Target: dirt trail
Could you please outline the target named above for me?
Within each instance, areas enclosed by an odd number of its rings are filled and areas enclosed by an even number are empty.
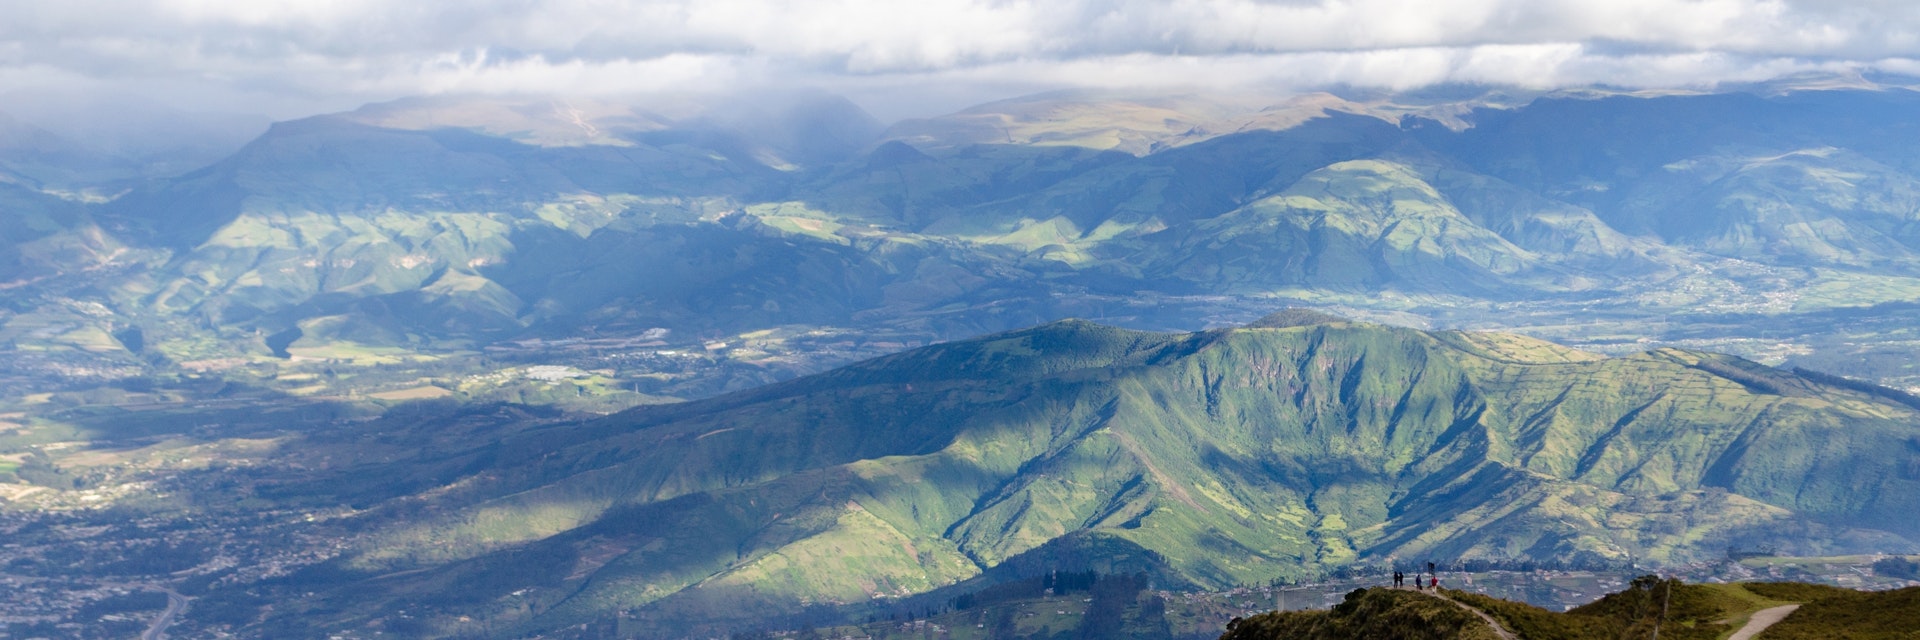
[[[1436,591],[1415,589],[1415,591],[1447,602],[1477,616],[1487,623],[1496,635],[1503,640],[1519,640],[1518,636],[1507,630],[1495,619],[1490,615],[1483,611],[1455,600]]]
[[[1791,604],[1764,609],[1753,614],[1745,625],[1728,638],[1728,640],[1749,640],[1781,620],[1801,606],[1800,604]]]

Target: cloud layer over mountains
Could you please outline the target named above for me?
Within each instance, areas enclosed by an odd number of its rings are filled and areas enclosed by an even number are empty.
[[[1920,6],[1885,0],[1826,2],[1767,0],[1175,0],[925,0],[914,2],[879,0],[426,0],[402,3],[367,0],[73,0],[59,3],[6,2],[0,26],[0,86],[19,91],[105,86],[158,94],[174,101],[246,102],[285,116],[405,95],[450,92],[531,92],[606,93],[798,82],[859,94],[921,95],[927,86],[976,88],[966,97],[1057,87],[1173,86],[1293,88],[1334,83],[1401,88],[1451,81],[1553,86],[1598,83],[1665,86],[1762,79],[1795,71],[1870,68],[1904,72],[1920,68]]]

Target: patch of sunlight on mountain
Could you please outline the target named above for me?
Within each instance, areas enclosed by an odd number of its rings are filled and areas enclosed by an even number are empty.
[[[894,126],[889,137],[921,146],[935,147],[977,144],[1016,144],[1038,146],[1073,146],[1146,155],[1156,142],[1182,134],[1219,115],[1217,108],[1195,101],[1166,100],[1153,103],[1068,97],[1063,99],[1024,98],[983,105],[951,115],[931,119],[907,121]]]
[[[426,240],[449,235],[471,242],[484,239],[503,238],[510,230],[510,226],[496,214],[452,211],[405,211],[389,208],[375,215],[363,218],[351,216],[327,216],[316,214],[288,217],[290,221],[308,237],[319,237],[312,233],[303,231],[309,227],[326,230],[329,222],[350,228],[355,227],[358,219],[368,220],[372,227],[365,232],[378,232],[392,239]]]
[[[786,545],[709,580],[710,587],[751,587],[762,594],[796,600],[807,599],[846,603],[861,602],[884,596],[905,596],[952,584],[979,574],[979,568],[949,540],[933,536],[911,536],[864,509],[858,502],[848,502],[828,530]]]
[[[432,301],[447,301],[455,304],[464,312],[472,314],[488,313],[513,320],[525,306],[524,301],[504,287],[483,276],[449,268],[437,279],[420,289]]]
[[[120,352],[124,350],[120,343],[104,330],[94,326],[85,326],[62,334],[55,339],[56,342],[65,344],[84,351],[100,353]]]
[[[962,239],[977,243],[1010,246],[1026,251],[1033,251],[1049,245],[1064,245],[1076,242],[1083,234],[1076,224],[1062,215],[1044,220],[1024,218],[1012,223],[1012,230],[1005,233],[997,234],[977,232],[973,234],[958,236]]]
[[[1604,355],[1578,350],[1528,336],[1511,333],[1492,331],[1449,331],[1432,334],[1437,338],[1450,345],[1481,357],[1527,364],[1550,364],[1600,361],[1606,359]]]
[[[428,283],[437,266],[487,264],[511,253],[510,226],[494,214],[446,212],[402,212],[391,209],[365,216],[337,215],[307,212],[292,214],[243,214],[186,257],[152,301],[161,310],[188,308],[213,299],[231,298],[262,309],[296,304],[324,291],[376,295],[415,289]]]
[[[846,226],[835,222],[812,218],[774,216],[759,218],[765,223],[784,232],[842,245],[850,245],[852,240],[837,234]]]
[[[417,98],[368,105],[346,115],[356,122],[386,128],[408,130],[426,130],[458,128],[511,139],[518,143],[540,147],[571,147],[594,146],[633,147],[634,143],[621,136],[661,129],[667,126],[631,106],[603,100],[575,99],[516,102],[493,99],[442,98]]]
[[[1232,496],[1226,487],[1208,476],[1196,476],[1189,483],[1193,490],[1208,501],[1221,507],[1241,519],[1252,519],[1256,516],[1253,511]]]
[[[1792,303],[1792,310],[1797,312],[1846,307],[1862,307],[1891,302],[1902,302],[1920,300],[1920,278],[1880,274],[1865,274],[1827,269],[1814,269],[1818,275],[1814,282],[1800,288]]]
[[[1044,259],[1054,260],[1077,267],[1093,264],[1100,260],[1091,252],[1100,245],[1136,231],[1154,230],[1159,224],[1157,220],[1142,222],[1127,222],[1111,219],[1102,222],[1090,231],[1083,230],[1071,220],[1062,215],[1042,220],[1024,218],[1012,223],[1012,231],[997,234],[989,231],[975,231],[954,236],[964,240],[980,244],[1014,247]]]
[[[269,217],[260,214],[244,213],[218,230],[202,245],[202,249],[213,247],[257,249],[266,248],[295,249],[300,246],[293,232]]]
[[[1070,94],[1053,93],[990,103],[945,116],[899,123],[890,130],[888,137],[928,149],[984,145],[1069,146],[1141,156],[1238,133],[1287,130],[1334,112],[1373,116],[1395,122],[1406,109],[1383,104],[1359,104],[1324,93],[1285,96],[1242,95],[1126,97],[1088,93]]]
[[[1364,292],[1337,291],[1306,286],[1284,286],[1250,293],[1249,297],[1316,306],[1350,308],[1353,313],[1364,309],[1367,314],[1381,315],[1427,307],[1473,308],[1491,307],[1486,302],[1464,296],[1441,293],[1411,292],[1392,289]],[[1366,319],[1363,314],[1357,318]]]
[[[540,204],[534,211],[535,216],[558,228],[582,238],[590,236],[596,231],[620,219],[633,202],[634,197],[605,197],[583,193],[566,196],[559,200]]]
[[[605,499],[542,500],[537,496],[518,495],[469,510],[463,515],[426,521],[408,521],[398,527],[373,536],[349,564],[365,570],[419,563],[441,563],[471,558],[508,545],[546,538],[582,525],[604,513],[611,503]]]
[[[404,348],[363,344],[349,341],[335,341],[307,343],[304,339],[285,349],[295,361],[340,361],[356,365],[382,365],[413,361],[432,361],[434,357],[414,352]]]

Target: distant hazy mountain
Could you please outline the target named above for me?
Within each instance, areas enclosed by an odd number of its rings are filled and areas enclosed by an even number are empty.
[[[1916,546],[1920,488],[1911,459],[1920,442],[1920,409],[1883,396],[1829,386],[1731,357],[1674,350],[1610,359],[1504,333],[1417,332],[1296,313],[1248,328],[1187,334],[1140,333],[1074,321],[916,350],[765,388],[680,405],[649,407],[474,448],[414,474],[438,475],[431,495],[393,502],[374,518],[393,518],[323,574],[348,585],[275,608],[288,621],[426,605],[442,616],[489,616],[492,629],[551,629],[620,612],[667,625],[773,616],[815,604],[847,604],[918,593],[1023,567],[1088,567],[1108,572],[1148,571],[1159,584],[1225,587],[1386,558],[1685,562],[1762,544],[1807,553]],[[553,594],[533,616],[502,605],[529,585]]]
[[[77,193],[86,187],[126,179],[135,173],[132,163],[108,153],[100,151],[0,112],[0,181],[37,190],[63,190]]]
[[[1613,227],[1629,234],[1654,234],[1666,242],[1715,254],[1797,266],[1873,266],[1904,271],[1914,265],[1914,251],[1920,247],[1920,208],[1914,207],[1913,172],[1920,169],[1920,157],[1907,142],[1920,133],[1911,117],[1920,95],[1908,90],[1864,91],[1802,91],[1772,96],[1736,94],[1643,98],[1543,99],[1520,109],[1476,114],[1473,128],[1456,133],[1425,126],[1422,139],[1484,171],[1547,196],[1590,208]]]
[[[99,173],[89,176],[82,186],[100,189],[103,195],[116,194],[142,179],[173,177],[219,161],[265,130],[272,120],[263,115],[185,110],[133,91],[97,90],[73,90],[65,91],[12,91],[0,94],[0,107],[20,120],[50,132],[75,145],[114,159],[115,174]]]

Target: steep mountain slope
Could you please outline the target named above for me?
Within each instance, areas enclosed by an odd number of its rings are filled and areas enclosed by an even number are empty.
[[[174,261],[144,280],[121,287],[122,305],[147,314],[198,316],[218,325],[257,326],[269,331],[344,326],[361,335],[426,333],[437,338],[520,328],[559,316],[570,326],[609,303],[638,327],[698,325],[692,318],[745,301],[748,308],[810,300],[828,301],[824,310],[789,303],[790,314],[773,322],[842,322],[856,308],[830,307],[848,283],[873,279],[873,269],[828,243],[801,243],[758,224],[721,224],[718,219],[758,190],[767,190],[794,161],[828,162],[873,133],[864,113],[841,101],[762,104],[763,110],[690,110],[680,120],[631,108],[525,105],[450,99],[377,105],[357,112],[279,124],[233,157],[196,173],[130,194],[107,206],[112,219],[176,250]],[[773,299],[761,294],[788,285],[819,295]],[[822,278],[794,283],[785,276],[797,272]]]
[[[23,286],[48,276],[79,271],[112,260],[122,243],[95,225],[89,213],[81,204],[65,200],[16,184],[0,181],[0,285]]]
[[[428,606],[452,615],[490,616],[495,629],[542,629],[629,609],[669,626],[908,595],[1017,567],[1077,566],[1152,573],[1164,584],[1227,586],[1395,557],[1681,562],[1721,554],[1730,545],[1768,544],[1800,551],[1912,547],[1920,532],[1904,515],[1920,507],[1920,481],[1908,459],[1920,444],[1920,412],[1861,392],[1828,386],[1730,357],[1672,350],[1609,359],[1511,335],[1410,330],[1293,316],[1249,328],[1182,334],[1139,333],[1074,321],[908,352],[771,387],[679,405],[638,409],[597,421],[548,429],[446,459],[443,470],[466,478],[384,508],[402,515],[333,567],[349,576],[406,575],[336,591],[287,616],[379,606]],[[502,608],[530,585],[541,590],[533,609]]]
[[[1149,272],[1166,272],[1171,277],[1225,291],[1267,291],[1288,286],[1367,291],[1390,284],[1416,290],[1465,291],[1479,289],[1482,296],[1497,296],[1542,260],[1467,218],[1406,166],[1380,161],[1349,161],[1309,173],[1286,190],[1229,213],[1164,232],[1180,237],[1153,257],[1140,260]]]
[[[1920,263],[1920,180],[1853,152],[1826,146],[1757,158],[1710,158],[1688,162],[1687,168],[1674,171],[1702,183],[1688,198],[1674,203],[1658,228],[1663,234],[1716,254],[1796,265],[1835,265],[1911,275]]]

